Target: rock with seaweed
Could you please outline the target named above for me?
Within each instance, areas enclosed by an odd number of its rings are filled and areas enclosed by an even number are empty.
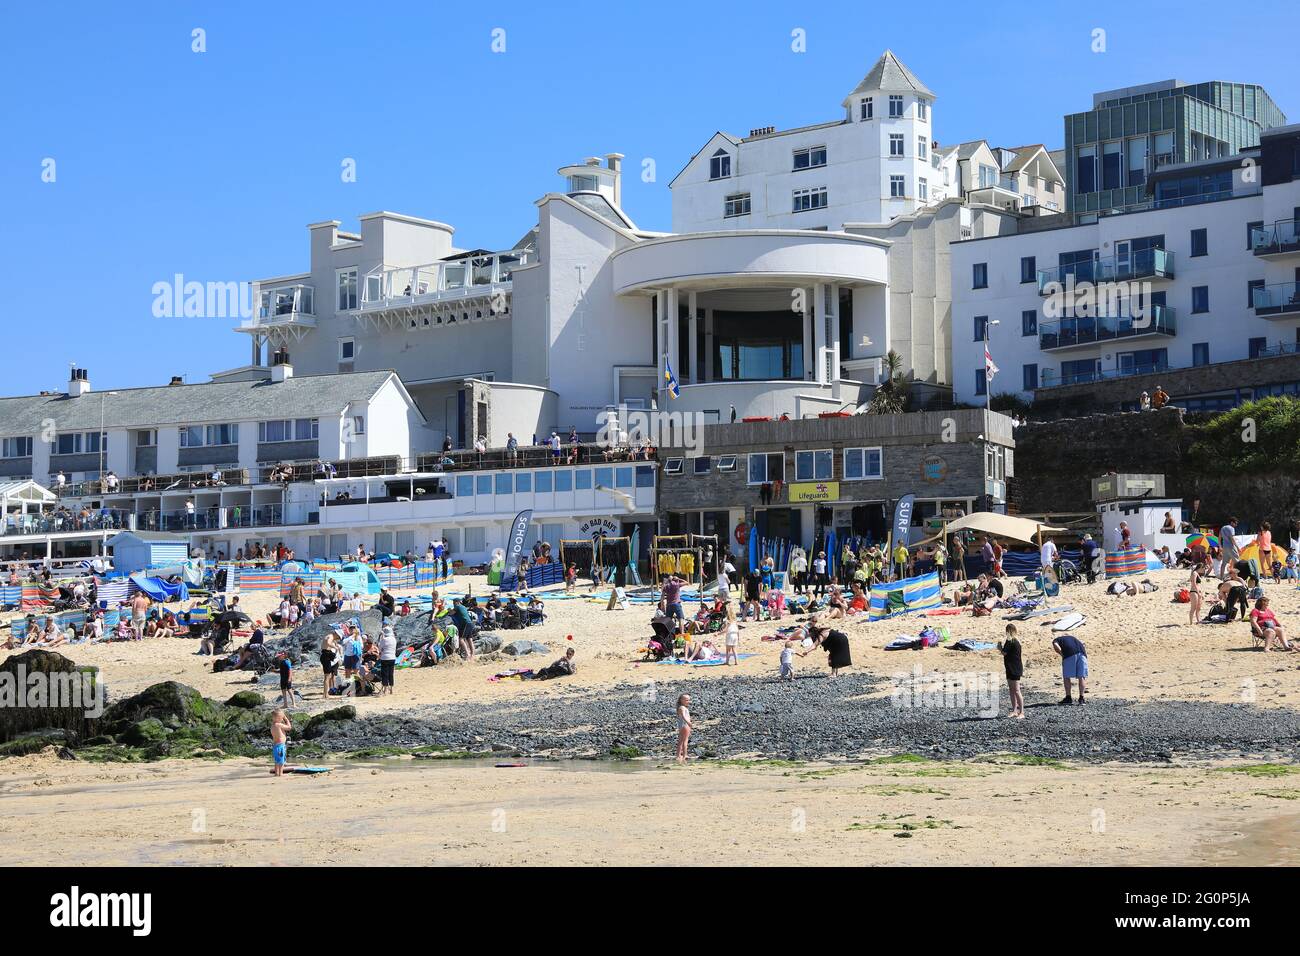
[[[70,743],[98,734],[97,721],[106,692],[96,667],[77,664],[57,652],[40,649],[34,649],[8,657],[0,665],[0,743],[12,741],[36,731],[56,730],[64,733]]]

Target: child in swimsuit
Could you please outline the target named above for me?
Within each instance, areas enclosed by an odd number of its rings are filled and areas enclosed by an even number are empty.
[[[677,762],[684,763],[687,758],[687,746],[692,727],[692,723],[689,710],[690,696],[683,694],[678,697],[676,712],[678,735],[676,757]]]
[[[276,776],[282,776],[286,759],[287,735],[293,728],[286,712],[282,709],[276,709],[271,716],[270,730],[273,742],[272,754],[274,763],[272,774]]]
[[[1004,657],[1004,665],[1011,705],[1010,717],[1020,719],[1025,717],[1022,691],[1020,686],[1023,673],[1022,647],[1017,637],[1017,630],[1014,624],[1007,624],[1005,642],[999,642],[998,647]]]

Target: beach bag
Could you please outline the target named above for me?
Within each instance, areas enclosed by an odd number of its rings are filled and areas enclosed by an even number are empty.
[[[1175,603],[1190,603],[1190,591],[1186,588],[1180,588],[1175,592],[1174,599]]]

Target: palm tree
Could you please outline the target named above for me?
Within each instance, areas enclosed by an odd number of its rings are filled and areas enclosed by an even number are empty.
[[[902,371],[902,357],[891,348],[883,358],[884,381],[878,385],[866,408],[867,414],[897,414],[905,411],[909,399],[910,385]]]

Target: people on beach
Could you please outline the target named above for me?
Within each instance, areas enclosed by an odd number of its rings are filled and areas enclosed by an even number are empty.
[[[272,749],[273,767],[271,773],[278,777],[283,775],[287,754],[287,743],[288,735],[292,729],[292,724],[285,710],[278,707],[272,714],[270,722],[270,729],[273,745]]]
[[[1249,615],[1252,626],[1263,639],[1263,650],[1268,653],[1276,642],[1280,651],[1292,651],[1297,648],[1287,641],[1282,624],[1277,618],[1275,612],[1271,610],[1269,598],[1261,597],[1255,602],[1255,607]]]
[[[381,685],[380,694],[392,695],[394,688],[394,675],[397,652],[397,643],[394,630],[391,625],[384,625],[381,631],[381,636],[378,643],[379,651],[379,664]]]
[[[689,695],[683,694],[678,697],[676,708],[677,736],[676,759],[679,764],[687,761],[687,751],[689,739],[693,726],[689,708],[691,700]]]
[[[734,610],[731,605],[726,605],[725,665],[738,665],[738,655],[739,625],[736,619]]]
[[[335,685],[335,680],[338,670],[338,660],[340,645],[340,639],[337,631],[331,630],[324,638],[320,653],[320,659],[323,675],[323,694],[327,700]]]
[[[794,681],[794,653],[795,642],[787,639],[782,645],[780,653],[780,667],[778,679],[788,681]]]
[[[1072,635],[1063,633],[1053,638],[1052,647],[1062,659],[1062,674],[1065,691],[1065,696],[1059,703],[1063,705],[1072,705],[1074,701],[1072,696],[1073,682],[1077,681],[1079,690],[1078,701],[1080,705],[1085,704],[1085,683],[1089,673],[1085,644]]]
[[[1189,597],[1189,624],[1200,624],[1203,595],[1200,588],[1201,582],[1201,568],[1195,565],[1190,572],[1187,590]]]
[[[1022,649],[1015,624],[1007,624],[1005,631],[1006,639],[996,645],[1003,656],[1005,674],[1007,682],[1011,706],[1010,718],[1021,719],[1025,717],[1021,682],[1023,675],[1023,664]]]
[[[836,677],[841,669],[852,665],[849,641],[847,635],[840,631],[831,629],[828,622],[820,618],[815,618],[806,625],[805,649],[800,652],[800,656],[805,656],[818,646],[827,652],[832,677]]]

